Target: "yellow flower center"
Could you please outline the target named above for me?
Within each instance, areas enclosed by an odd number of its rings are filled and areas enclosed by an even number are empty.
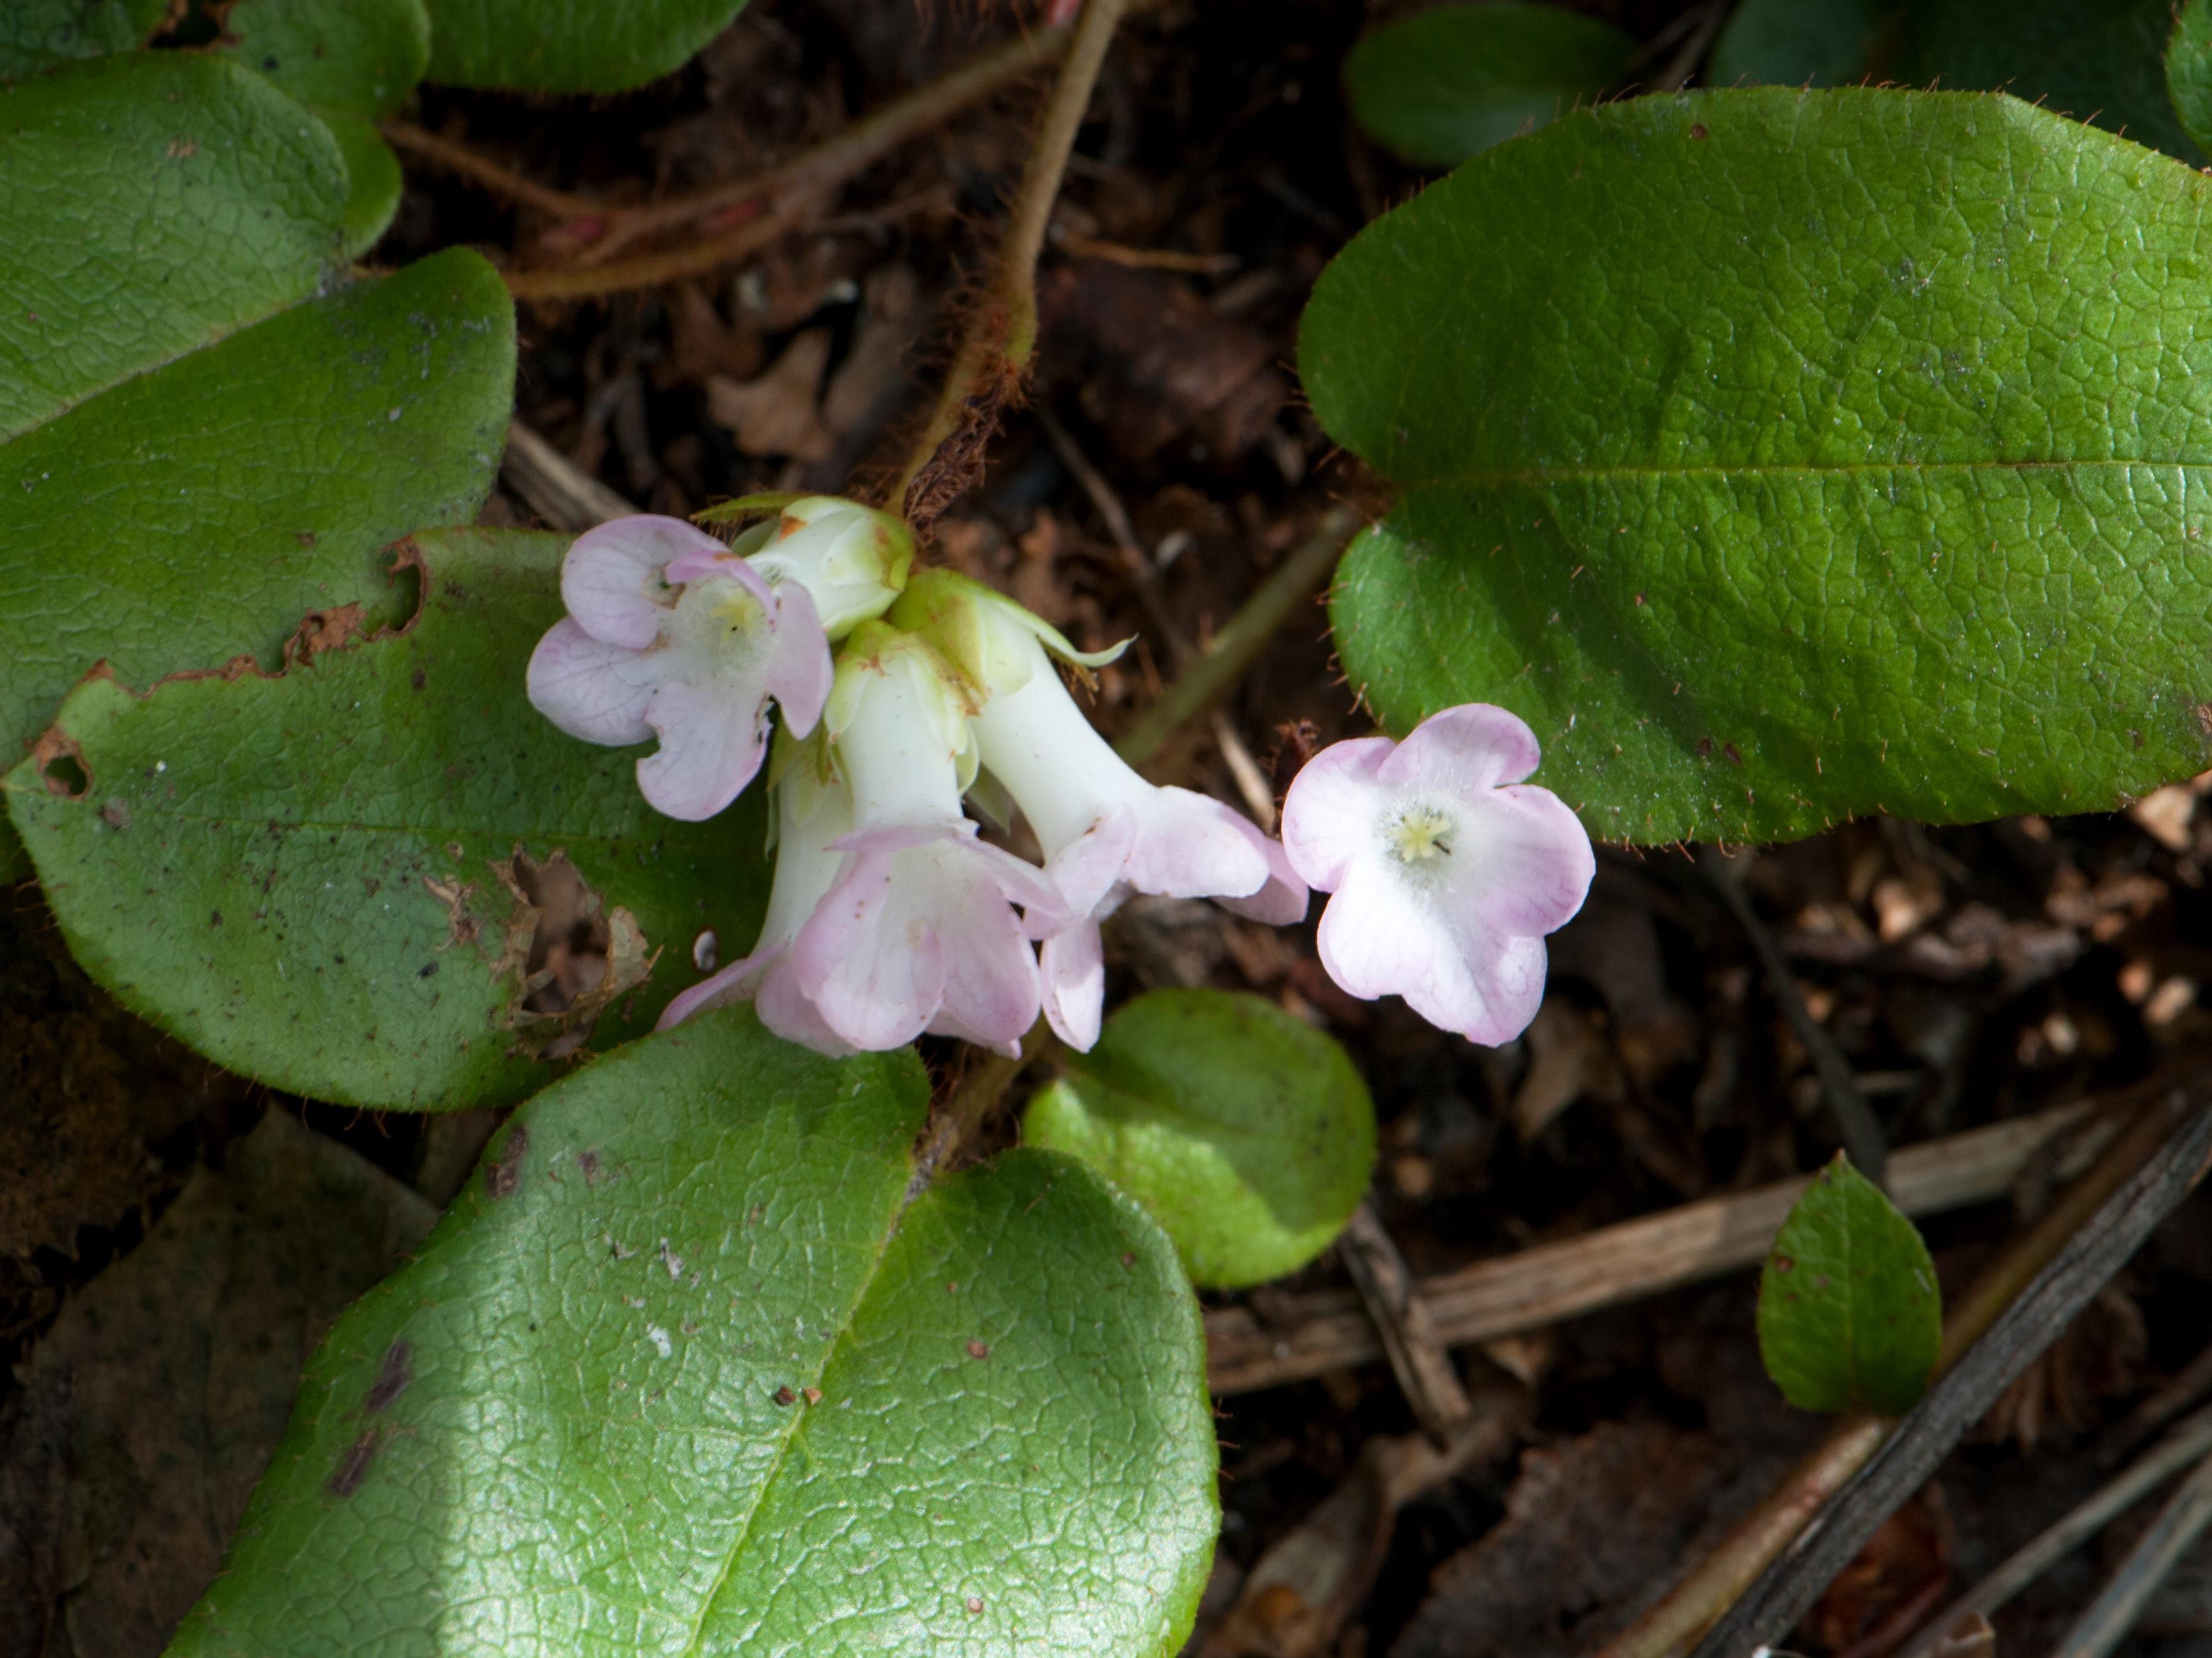
[[[1409,865],[1424,863],[1441,856],[1449,856],[1451,849],[1445,836],[1453,825],[1448,816],[1428,806],[1410,806],[1395,815],[1385,825],[1385,837],[1389,851],[1400,862]]]

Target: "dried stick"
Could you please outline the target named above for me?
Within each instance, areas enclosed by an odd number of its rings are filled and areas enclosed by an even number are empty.
[[[1038,325],[1035,281],[1054,203],[1109,48],[1130,0],[1087,0],[1073,32],[1060,72],[1010,210],[991,283],[980,300],[936,407],[890,495],[907,518],[926,526],[974,477],[1002,407],[1020,390],[1034,355]]]
[[[1881,1442],[1885,1424],[1865,1418],[1849,1418],[1706,1558],[1624,1632],[1600,1651],[1597,1658],[1663,1658],[1714,1623],[1803,1530],[1806,1523],[1869,1460]],[[2153,1108],[2143,1114],[2032,1227],[2011,1243],[1947,1318],[1939,1373],[1990,1328],[1999,1315],[2164,1142],[2173,1117],[2170,1108]],[[1899,1195],[1906,1154],[1899,1154],[1893,1172],[1892,1199],[1905,1206]]]
[[[552,301],[597,297],[635,288],[661,285],[701,275],[759,252],[801,227],[816,203],[813,197],[782,201],[735,228],[677,249],[602,265],[572,265],[502,273],[507,287],[516,299]]]
[[[1337,1254],[1353,1279],[1380,1335],[1398,1381],[1422,1429],[1439,1443],[1447,1442],[1454,1430],[1468,1418],[1474,1407],[1438,1333],[1432,1313],[1413,1275],[1370,1203],[1361,1202],[1336,1243]]]
[[[1960,1624],[1994,1613],[2062,1558],[2178,1473],[2212,1455],[2212,1408],[2197,1413],[2114,1479],[2015,1552],[1979,1583],[1945,1609],[1896,1658],[1934,1658]]]
[[[2180,1559],[2212,1522],[2212,1460],[2200,1461],[2193,1473],[2179,1487],[2130,1553],[2117,1574],[2063,1639],[2052,1658],[2105,1658],[2127,1636],[2151,1597]]]
[[[509,425],[507,446],[501,465],[501,477],[539,517],[556,530],[580,532],[611,519],[634,513],[639,509],[599,480],[584,472],[545,439],[516,418]]]
[[[1422,1280],[1420,1288],[1446,1345],[1465,1345],[1534,1328],[1739,1270],[1760,1260],[1808,1180],[1799,1178],[1696,1203]],[[2077,1172],[2109,1142],[2111,1126],[2090,1121],[2093,1107],[2078,1104],[1899,1150],[1893,1159],[1891,1197],[1907,1214],[1925,1216],[2001,1197],[2028,1165],[2063,1134],[2089,1125],[2070,1149],[2076,1159],[2064,1172]],[[1299,1317],[1267,1328],[1243,1307],[1213,1309],[1206,1315],[1210,1385],[1218,1394],[1247,1392],[1304,1379],[1384,1357],[1382,1347],[1356,1297],[1342,1292],[1318,1292],[1297,1298]]]
[[[1697,1647],[1692,1658],[1729,1658],[1783,1640],[1888,1517],[1928,1479],[1954,1444],[2032,1362],[2049,1346],[2191,1189],[2212,1154],[2212,1099],[2201,1094],[2178,1097],[2149,1114],[2099,1167],[2112,1169],[2147,1140],[2154,1148],[2088,1214],[2059,1235],[2027,1284],[1983,1330],[1967,1333],[1955,1315],[1946,1329],[1946,1358],[1954,1357],[1919,1404],[1899,1423],[1790,1550],[1775,1560]],[[2019,1275],[2024,1251],[2015,1244],[2000,1280]],[[2083,1206],[2071,1192],[2057,1208],[2078,1212]],[[2027,1237],[2046,1236],[2052,1230],[2039,1224]]]
[[[1201,653],[1117,743],[1115,750],[1131,765],[1142,768],[1182,725],[1206,711],[1242,677],[1259,653],[1298,605],[1325,586],[1358,520],[1352,507],[1332,506],[1315,529],[1258,588]]]

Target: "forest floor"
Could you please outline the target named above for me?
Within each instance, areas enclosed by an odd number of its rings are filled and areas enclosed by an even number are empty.
[[[1837,1150],[1814,1049],[1840,1053],[1893,1147],[1977,1145],[1959,1137],[2197,1069],[2212,1049],[2212,816],[2185,785],[2118,816],[1940,830],[1872,821],[1717,865],[1692,849],[1604,850],[1587,910],[1553,941],[1550,995],[1524,1040],[1490,1052],[1333,989],[1305,929],[1273,932],[1199,903],[1134,903],[1108,934],[1114,991],[1202,983],[1257,992],[1335,1034],[1370,1081],[1382,1136],[1372,1212],[1415,1277],[1430,1282],[1635,1219],[1734,1199],[1817,1167]],[[463,1179],[491,1119],[370,1116],[272,1094],[213,1069],[108,1002],[68,960],[33,886],[0,909],[0,1653],[149,1658],[211,1574],[319,1328],[403,1254]],[[817,144],[1021,27],[1003,8],[890,0],[762,0],[678,76],[619,100],[561,102],[424,89],[411,125],[491,170],[475,179],[410,151],[408,195],[375,264],[467,243],[514,272],[600,270],[607,294],[522,303],[518,417],[579,472],[638,507],[678,514],[753,489],[861,490],[894,468],[1024,158],[1045,76],[955,111],[852,178],[820,190],[745,258],[632,287],[624,260],[653,253],[678,268],[745,219],[700,216],[596,267],[575,258],[579,197],[622,210],[743,179]],[[1337,87],[1345,51],[1382,9],[1354,0],[1188,0],[1146,10],[1114,50],[1052,225],[1037,382],[990,452],[988,477],[939,524],[933,556],[1000,586],[1091,648],[1135,634],[1138,647],[1103,674],[1094,717],[1119,732],[1336,507],[1377,498],[1304,410],[1294,374],[1296,324],[1314,276],[1354,231],[1421,184],[1351,131]],[[1309,1326],[1354,1304],[1340,1251],[1284,1284],[1212,1307],[1249,1362],[1219,1403],[1224,1535],[1193,1651],[1542,1658],[1595,1650],[1760,1497],[1828,1425],[1787,1407],[1759,1370],[1752,1250],[1732,1271],[1663,1285],[1601,1284],[1572,1309],[1452,1344],[1468,1414],[1439,1450],[1372,1343],[1336,1363]],[[2187,1200],[1867,1547],[1796,1632],[1796,1650],[1871,1658],[2112,1474],[2117,1457],[2212,1388],[2212,1211]],[[1301,604],[1213,718],[1190,722],[1152,774],[1271,812],[1269,769],[1304,723],[1322,740],[1364,731],[1316,603]],[[1922,1219],[1948,1298],[2053,1200],[2066,1136],[2050,1152],[1975,1163],[1972,1197]],[[2056,1565],[1996,1619],[1998,1653],[2045,1652],[2142,1530],[2143,1510]],[[2179,1655],[2212,1642],[2212,1552],[2199,1552],[2166,1582],[2126,1653]],[[1598,9],[1669,58],[1700,7],[1624,0]],[[562,504],[512,468],[485,521],[562,527]],[[1721,883],[1737,880],[1788,970],[1778,983]]]

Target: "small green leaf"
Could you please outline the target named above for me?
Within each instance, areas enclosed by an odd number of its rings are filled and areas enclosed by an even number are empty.
[[[383,602],[387,545],[423,524],[467,522],[488,494],[503,446],[514,361],[512,307],[495,271],[464,249],[441,253],[387,278],[353,280],[340,263],[348,179],[338,148],[325,128],[256,75],[203,55],[148,52],[100,59],[0,88],[0,752],[15,756],[43,729],[69,689],[100,659],[133,686],[250,653],[269,665],[306,612]]]
[[[1634,39],[1611,24],[1554,6],[1510,0],[1487,0],[1482,4],[1441,6],[1388,24],[1361,39],[1346,60],[1344,75],[1352,113],[1368,135],[1415,166],[1448,167],[1495,143],[1542,126],[1604,91],[1625,72],[1635,52]]]
[[[695,978],[695,939],[712,932],[726,960],[753,942],[769,884],[762,789],[710,823],[678,823],[646,807],[634,780],[636,751],[599,749],[562,734],[526,701],[524,670],[538,639],[562,613],[556,578],[564,537],[455,530],[416,537],[428,568],[422,616],[408,633],[319,653],[283,674],[182,677],[141,696],[103,676],[71,695],[54,730],[88,785],[80,795],[61,793],[34,756],[3,785],[64,936],[88,971],[135,1011],[234,1071],[309,1096],[381,1108],[442,1109],[513,1100],[540,1084],[590,1018],[602,1043],[645,1031],[676,991]],[[534,870],[562,858],[599,898],[609,977],[560,1017],[532,1011],[530,969],[550,945],[528,895]]]
[[[1376,1153],[1373,1104],[1363,1080],[1340,1043],[1257,997],[1206,990],[1169,990],[1144,994],[1114,1013],[1092,1053],[1070,1060],[1066,1075],[1032,1101],[1024,1120],[1024,1142],[1079,1157],[1139,1201],[1167,1230],[1194,1280],[1205,1287],[1239,1288],[1285,1274],[1315,1257],[1340,1233],[1367,1188]]]
[[[612,1054],[524,1106],[416,1260],[356,1304],[307,1368],[289,1433],[250,1508],[224,1572],[177,1637],[171,1658],[386,1652],[493,1658],[524,1652],[629,1658],[642,1654],[1036,1653],[1166,1658],[1190,1627],[1216,1522],[1215,1461],[1198,1312],[1165,1238],[1137,1207],[1070,1159],[1021,1151],[907,1198],[928,1088],[910,1051],[832,1062],[770,1037],[740,1008]]]
[[[678,69],[733,19],[745,0],[639,0],[548,7],[540,0],[429,0],[434,27],[429,79],[448,84],[562,93],[614,93],[635,88]]]
[[[1528,719],[1544,747],[1538,774],[1607,840],[1784,839],[1877,810],[1937,823],[2106,809],[2205,769],[2212,719],[2212,181],[2163,156],[2002,96],[1757,88],[1613,103],[1482,155],[1365,229],[1322,276],[1303,325],[1302,376],[1323,427],[1399,486],[1400,505],[1346,557],[1332,603],[1336,642],[1350,678],[1395,730],[1455,703],[1492,701]]]
[[[168,0],[9,0],[0,9],[0,81],[27,74],[71,59],[94,58],[130,50],[143,45],[168,15]]]
[[[2174,0],[1916,0],[1905,10],[1899,44],[1883,67],[1887,77],[1907,85],[1939,84],[1947,88],[2000,90],[2166,151],[2197,166],[2207,157],[2186,133],[2167,96],[2163,65]]]
[[[1804,1410],[1901,1415],[1918,1401],[1942,1342],[1941,1298],[1931,1257],[1913,1224],[1839,1152],[1790,1211],[1763,1268],[1756,1320],[1766,1371],[1792,1405]]]
[[[2212,0],[2187,0],[2179,10],[2166,52],[2166,74],[2170,100],[2184,127],[2199,147],[2212,151]]]
[[[1895,0],[1741,0],[1717,40],[1705,78],[1708,85],[1721,88],[1760,83],[1784,86],[1830,86],[1856,83],[1869,75],[1884,26],[1898,10]]]

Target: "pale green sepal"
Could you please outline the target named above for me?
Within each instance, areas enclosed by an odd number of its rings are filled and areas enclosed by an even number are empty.
[[[826,635],[835,642],[862,623],[884,616],[905,586],[915,552],[912,532],[902,520],[840,496],[744,497],[709,511],[720,515],[701,521],[738,522],[745,509],[775,507],[780,514],[774,525],[757,526],[738,537],[737,547],[769,581],[798,580],[808,589]]]
[[[1133,640],[1126,640],[1103,652],[1081,653],[1057,629],[1015,601],[981,583],[949,570],[932,569],[915,577],[890,615],[894,624],[926,637],[968,681],[978,702],[1020,690],[1030,681],[1032,658],[1020,647],[1022,635],[1031,636],[1060,659],[1087,670],[1116,660]]]

